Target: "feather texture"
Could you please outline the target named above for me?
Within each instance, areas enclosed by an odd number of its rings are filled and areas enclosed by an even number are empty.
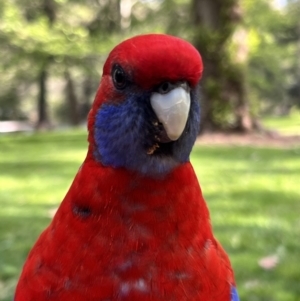
[[[88,120],[89,146],[87,156],[51,223],[41,235],[27,258],[16,289],[15,301],[128,301],[171,301],[238,301],[233,272],[227,254],[213,236],[208,210],[195,174],[188,158],[197,135],[200,119],[198,85],[203,69],[200,56],[193,46],[179,38],[163,35],[146,35],[133,38],[122,43],[113,50],[104,66],[103,76]],[[149,101],[151,93],[157,90],[157,85],[164,81],[188,83],[191,91],[191,107],[184,132],[177,141],[160,143],[157,135],[163,135]],[[114,78],[117,67],[118,78]]]

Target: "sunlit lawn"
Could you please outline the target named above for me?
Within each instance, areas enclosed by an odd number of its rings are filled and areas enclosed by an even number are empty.
[[[196,146],[191,157],[210,209],[215,233],[230,255],[235,270],[237,282],[241,299],[245,301],[300,301],[300,147],[291,149],[275,149],[244,147],[222,147]],[[73,132],[43,134],[30,136],[18,135],[0,136],[0,300],[12,301],[14,288],[23,263],[31,247],[39,234],[50,221],[50,211],[60,203],[85,155],[87,146],[85,131],[71,131]],[[268,270],[259,266],[258,260],[271,255],[277,255],[279,262],[273,269]]]
[[[298,111],[294,110],[290,115],[286,116],[272,116],[266,117],[263,119],[263,123],[267,128],[272,129],[276,129],[280,134],[285,135],[300,135],[300,113],[299,109]]]

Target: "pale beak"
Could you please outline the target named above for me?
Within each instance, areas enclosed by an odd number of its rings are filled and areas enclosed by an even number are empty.
[[[167,93],[163,94],[155,92],[151,95],[150,102],[153,109],[158,119],[163,125],[169,139],[173,141],[177,140],[183,132],[188,118],[190,107],[190,94],[187,90],[180,86],[178,86]]]

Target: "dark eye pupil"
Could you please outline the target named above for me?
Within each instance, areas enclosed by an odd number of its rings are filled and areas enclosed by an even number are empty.
[[[169,89],[169,83],[165,82],[167,83],[163,83],[161,87],[162,91],[167,92]]]
[[[123,72],[120,70],[116,70],[115,75],[115,81],[118,83],[123,83],[124,79],[125,79],[124,76]]]
[[[172,84],[169,82],[165,82],[161,84],[158,88],[158,92],[162,94],[165,94],[169,92],[172,88]]]
[[[120,66],[116,66],[113,72],[113,81],[116,88],[121,89],[125,88],[126,84],[127,84],[125,72],[123,70]]]

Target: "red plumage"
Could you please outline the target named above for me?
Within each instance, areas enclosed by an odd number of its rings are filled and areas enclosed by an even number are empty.
[[[164,80],[186,80],[195,87],[202,74],[202,65],[200,57],[196,50],[188,43],[176,38],[160,35],[147,35],[126,41],[115,48],[105,63],[103,77],[93,107],[89,116],[89,140],[90,144],[87,156],[49,227],[42,233],[29,255],[25,264],[16,290],[15,301],[33,301],[46,300],[65,301],[136,300],[213,301],[230,301],[230,288],[234,283],[233,273],[227,255],[213,236],[208,211],[192,166],[189,162],[181,164],[165,175],[160,177],[147,176],[136,171],[105,166],[95,159],[94,154],[96,147],[94,132],[96,113],[105,102],[122,102],[123,94],[114,90],[110,73],[111,67],[116,60],[124,62],[123,68],[132,74],[132,78],[139,88],[146,90]],[[162,47],[161,42],[167,43],[167,53],[161,53],[155,57],[148,57],[141,52],[155,52]]]

